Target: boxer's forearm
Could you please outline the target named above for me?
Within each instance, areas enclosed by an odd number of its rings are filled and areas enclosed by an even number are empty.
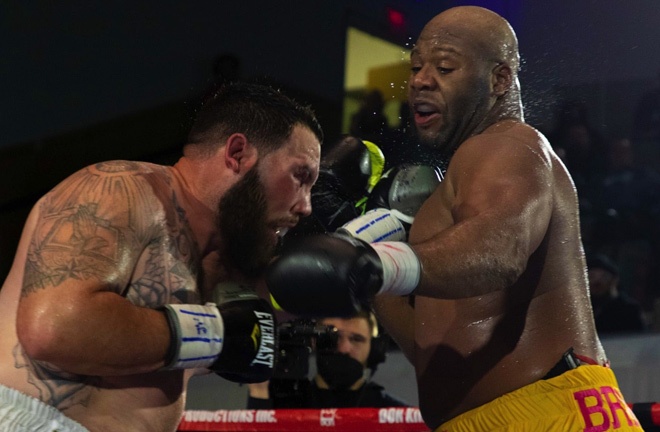
[[[117,294],[111,292],[75,293],[76,289],[66,285],[32,294],[22,300],[17,321],[18,336],[24,349],[32,359],[48,363],[67,372],[88,375],[125,375],[154,371],[164,366],[166,353],[170,343],[170,332],[163,312],[136,306]]]

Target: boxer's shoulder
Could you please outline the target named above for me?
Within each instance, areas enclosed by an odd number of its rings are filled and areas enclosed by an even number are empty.
[[[129,230],[131,236],[136,235],[141,238],[164,223],[170,213],[177,214],[177,207],[174,203],[171,172],[165,167],[149,163],[125,161],[108,161],[87,166],[72,174],[57,185],[41,198],[36,206],[42,225],[55,226],[72,230],[95,225],[97,234],[101,229],[113,232],[112,238],[120,238],[120,231]]]
[[[56,191],[72,188],[82,190],[91,190],[96,188],[100,188],[110,192],[112,187],[129,187],[133,184],[144,183],[151,178],[158,178],[167,183],[171,183],[171,171],[168,167],[145,162],[140,162],[120,160],[108,161],[100,162],[83,167],[69,175],[52,189]]]
[[[155,171],[159,166],[150,163],[134,161],[120,160],[112,160],[110,161],[105,161],[96,163],[87,167],[87,170],[91,173],[98,175],[132,175],[142,173],[147,173]]]

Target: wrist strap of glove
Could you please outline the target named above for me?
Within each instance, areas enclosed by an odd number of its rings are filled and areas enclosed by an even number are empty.
[[[363,215],[350,221],[337,230],[338,233],[346,233],[369,243],[387,241],[400,241],[405,240],[406,234],[404,226],[390,210],[379,208],[368,211]]]
[[[371,244],[381,260],[383,271],[383,281],[382,286],[377,294],[406,295],[410,294],[418,285],[421,277],[421,264],[414,251],[407,243],[399,242],[380,242]]]
[[[172,336],[171,346],[167,357],[166,369],[206,368],[213,364],[223,349],[224,327],[222,317],[214,304],[203,305],[185,304],[187,305],[169,304],[163,308],[166,313]]]

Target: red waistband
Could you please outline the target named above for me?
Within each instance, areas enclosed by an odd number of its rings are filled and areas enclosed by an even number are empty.
[[[599,365],[599,363],[595,360],[587,356],[584,356],[579,354],[573,353],[573,354],[580,362],[591,365]],[[609,368],[610,364],[609,360],[606,360],[604,364],[602,366]]]

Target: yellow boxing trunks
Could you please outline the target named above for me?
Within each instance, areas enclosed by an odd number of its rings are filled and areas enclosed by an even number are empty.
[[[477,432],[532,431],[536,432],[551,431],[574,432],[629,431],[643,431],[637,419],[624,400],[612,370],[598,365],[584,365],[547,380],[541,380],[502,396],[489,403],[462,414],[440,426],[434,432]]]

